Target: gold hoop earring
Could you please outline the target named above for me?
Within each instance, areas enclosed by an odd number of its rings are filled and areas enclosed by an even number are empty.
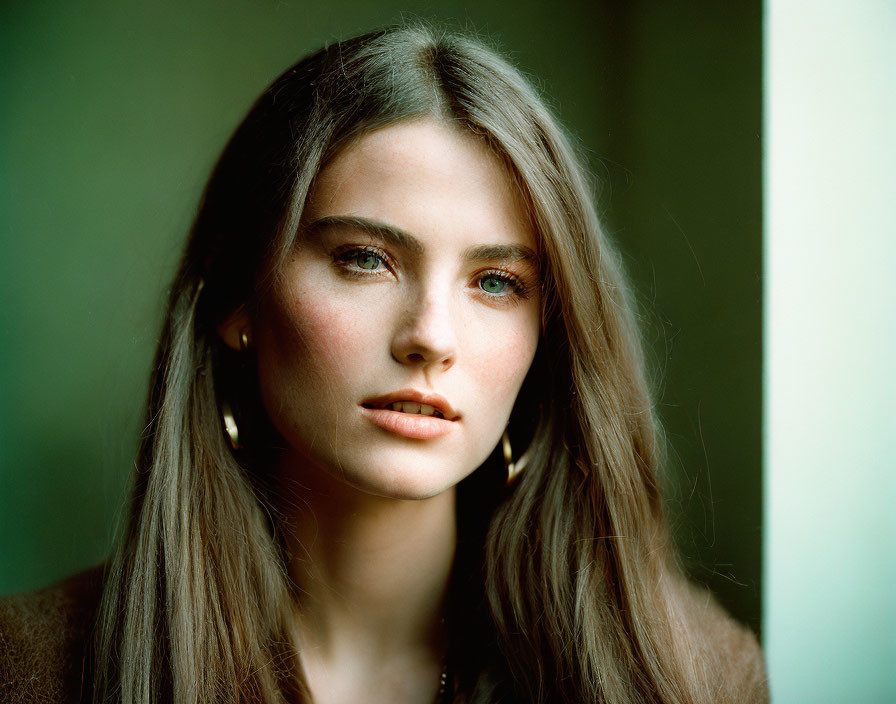
[[[239,343],[241,352],[246,352],[249,347],[249,340],[247,332],[243,331],[240,334]]]
[[[225,401],[222,404],[221,410],[224,427],[226,433],[234,450],[240,450],[242,446],[239,439],[239,433],[237,425],[229,403]]]
[[[502,446],[505,466],[507,473],[506,484],[512,484],[526,465],[528,460],[527,453],[524,452],[522,456],[515,462],[513,462],[511,445],[508,433],[505,430],[502,436]]]

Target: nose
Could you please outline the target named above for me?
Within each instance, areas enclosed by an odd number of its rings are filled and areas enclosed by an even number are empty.
[[[439,297],[433,295],[419,298],[412,307],[405,311],[396,329],[391,346],[392,357],[401,364],[418,365],[443,372],[453,366],[457,355],[457,336],[453,312],[449,300],[450,296],[444,295]]]

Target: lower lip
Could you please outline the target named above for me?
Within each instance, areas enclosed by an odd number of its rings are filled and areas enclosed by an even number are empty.
[[[451,432],[454,428],[456,421],[430,416],[401,412],[378,408],[369,408],[361,406],[361,412],[373,423],[386,430],[395,434],[414,439],[431,439],[443,436]]]

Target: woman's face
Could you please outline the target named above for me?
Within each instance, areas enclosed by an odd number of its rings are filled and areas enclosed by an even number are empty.
[[[272,421],[289,445],[285,464],[293,472],[322,471],[364,492],[398,498],[427,498],[452,487],[482,463],[498,443],[536,350],[540,331],[540,287],[534,235],[521,200],[499,159],[471,134],[432,118],[398,124],[367,134],[336,155],[317,176],[303,215],[304,229],[281,277],[251,324],[262,397]]]

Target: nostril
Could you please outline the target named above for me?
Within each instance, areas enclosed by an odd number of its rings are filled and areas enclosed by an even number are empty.
[[[424,361],[423,355],[418,353],[410,353],[407,357],[408,361],[413,362],[420,362]]]

